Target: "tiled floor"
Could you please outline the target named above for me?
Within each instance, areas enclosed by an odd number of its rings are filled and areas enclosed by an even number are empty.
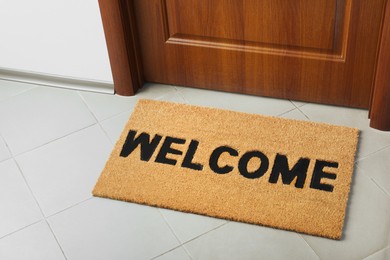
[[[361,110],[209,91],[163,85],[150,84],[134,97],[124,97],[51,88],[5,81],[0,81],[0,259],[34,259],[41,260],[70,259],[229,259],[364,259],[377,260],[390,258],[390,134],[368,128],[367,111]],[[308,120],[357,127],[362,131],[343,239],[337,241],[279,230],[116,201],[91,197],[91,191],[116,141],[138,98],[159,99],[304,120]]]

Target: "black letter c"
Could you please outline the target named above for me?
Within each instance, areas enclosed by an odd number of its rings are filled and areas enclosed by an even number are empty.
[[[231,172],[233,169],[233,167],[228,165],[226,165],[223,167],[219,167],[218,164],[218,160],[222,153],[227,152],[232,156],[238,156],[238,151],[237,151],[234,149],[227,146],[220,146],[213,151],[210,157],[209,164],[210,167],[215,173],[220,174],[225,174]]]

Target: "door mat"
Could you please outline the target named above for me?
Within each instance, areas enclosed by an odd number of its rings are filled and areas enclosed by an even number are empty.
[[[341,239],[347,201],[350,187],[358,138],[358,130],[345,127],[256,115],[210,108],[150,100],[139,100],[93,191],[93,195],[215,217],[289,230],[336,239]]]

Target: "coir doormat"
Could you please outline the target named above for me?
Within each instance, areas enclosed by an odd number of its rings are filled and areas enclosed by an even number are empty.
[[[350,186],[358,137],[358,129],[301,121],[284,119],[174,103],[146,100],[140,100],[137,105],[111,155],[93,191],[93,195],[215,217],[301,232],[340,240],[342,233],[346,207]]]

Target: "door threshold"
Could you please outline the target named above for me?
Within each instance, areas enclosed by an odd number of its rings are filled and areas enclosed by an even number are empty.
[[[36,72],[27,71],[10,69],[4,68],[0,68],[0,79],[26,83],[54,87],[70,89],[86,91],[95,92],[101,93],[114,94],[114,84],[109,82],[96,81],[90,80],[67,77]]]

